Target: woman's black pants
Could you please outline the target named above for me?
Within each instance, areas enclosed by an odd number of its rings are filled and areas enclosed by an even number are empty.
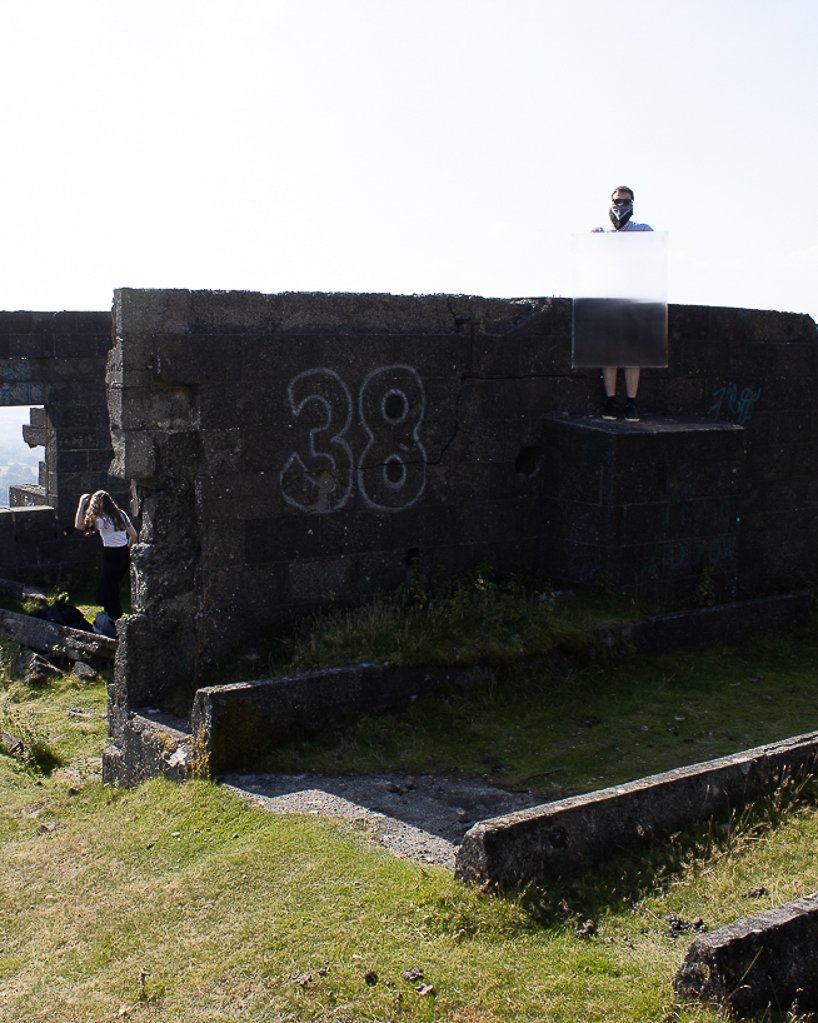
[[[97,595],[97,599],[102,605],[105,611],[113,620],[117,620],[123,616],[123,610],[120,597],[120,586],[123,579],[128,572],[130,560],[128,546],[120,547],[103,547],[102,555],[102,566]]]

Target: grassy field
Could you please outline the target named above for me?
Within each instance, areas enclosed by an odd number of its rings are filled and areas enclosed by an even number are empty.
[[[775,800],[704,834],[685,836],[654,856],[613,862],[594,874],[506,899],[461,886],[444,870],[398,860],[371,844],[363,827],[325,819],[269,815],[210,782],[174,786],[158,779],[132,791],[104,788],[97,777],[104,734],[105,680],[83,683],[70,676],[33,691],[3,673],[0,721],[24,722],[32,743],[47,759],[0,756],[0,1019],[5,1023],[92,1023],[121,1020],[191,1023],[307,1021],[338,1023],[441,1020],[462,1023],[604,1021],[608,1023],[713,1023],[723,1018],[714,1009],[677,1003],[670,982],[692,936],[689,923],[700,916],[710,928],[818,889],[818,813],[812,789],[782,791]],[[818,726],[818,687],[814,686],[818,629],[812,623],[783,637],[697,654],[668,656],[517,680],[465,699],[453,693],[287,752],[287,765],[379,766],[456,767],[524,787],[535,783],[544,793],[591,787]],[[577,937],[587,919],[594,920],[593,936]]]

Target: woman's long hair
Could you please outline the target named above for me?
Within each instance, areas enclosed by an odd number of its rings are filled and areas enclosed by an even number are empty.
[[[112,524],[115,530],[124,531],[127,527],[127,522],[122,511],[113,500],[108,492],[103,490],[98,490],[90,498],[83,520],[83,530],[87,535],[97,531],[97,519],[108,519]]]

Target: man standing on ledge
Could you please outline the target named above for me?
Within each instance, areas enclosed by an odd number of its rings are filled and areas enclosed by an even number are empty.
[[[609,213],[612,226],[594,228],[594,232],[627,231],[653,231],[649,225],[631,221],[634,203],[634,194],[632,189],[626,186],[619,186],[612,192]],[[625,367],[624,372],[626,387],[626,402],[624,408],[624,419],[631,422],[639,422],[639,417],[636,402],[640,376],[640,367]],[[606,398],[605,407],[602,415],[604,419],[613,420],[617,418],[615,397],[618,367],[603,367],[602,372]]]

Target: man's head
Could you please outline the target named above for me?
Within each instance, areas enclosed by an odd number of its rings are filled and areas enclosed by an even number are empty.
[[[634,195],[633,190],[627,186],[617,186],[612,193],[611,198],[611,205],[609,211],[609,215],[614,228],[618,230],[624,227],[633,213]]]

